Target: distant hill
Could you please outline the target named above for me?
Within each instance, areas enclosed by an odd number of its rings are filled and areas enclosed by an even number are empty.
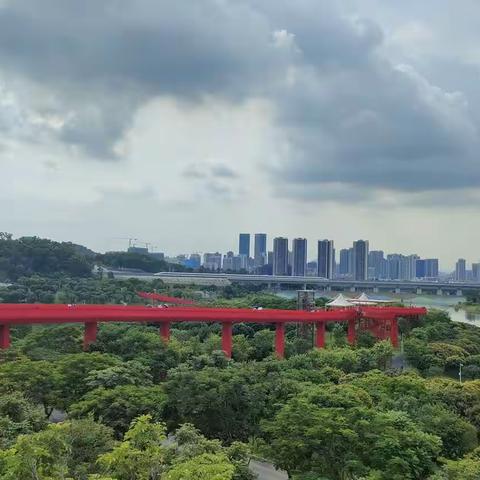
[[[110,252],[103,254],[97,253],[83,246],[68,242],[58,242],[33,236],[14,239],[12,235],[8,233],[0,232],[0,281],[14,281],[20,277],[36,274],[48,276],[52,275],[63,274],[75,277],[84,277],[92,275],[92,269],[95,264],[113,268],[127,268],[140,270],[151,273],[162,271],[187,271],[184,266],[171,264],[147,254],[120,252]]]
[[[87,276],[91,274],[94,258],[86,248],[67,242],[58,242],[33,236],[15,239],[9,234],[0,232],[0,281],[13,281],[22,276],[28,276],[34,274],[49,275],[61,273],[73,276]]]

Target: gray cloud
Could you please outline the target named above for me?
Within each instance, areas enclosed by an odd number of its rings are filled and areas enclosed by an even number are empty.
[[[256,97],[266,98],[274,107],[276,125],[285,147],[273,163],[267,165],[279,195],[311,200],[363,201],[372,195],[365,190],[388,189],[403,192],[417,192],[474,187],[480,182],[478,155],[480,140],[477,122],[480,105],[453,79],[447,89],[426,77],[411,65],[396,65],[382,50],[385,36],[380,26],[369,18],[341,16],[333,2],[270,0],[223,0],[176,1],[140,0],[134,3],[118,0],[95,1],[43,0],[41,9],[31,0],[9,0],[0,11],[0,70],[13,85],[20,77],[26,99],[44,95],[44,104],[37,107],[39,113],[47,111],[62,119],[60,126],[51,129],[51,134],[68,145],[81,148],[94,158],[115,158],[122,154],[118,147],[138,108],[156,96],[171,96],[183,103],[203,103],[213,96],[235,103]],[[213,165],[207,173],[196,165],[184,173],[189,178],[209,179],[209,191],[220,193],[229,189],[227,181],[237,177],[229,165]]]

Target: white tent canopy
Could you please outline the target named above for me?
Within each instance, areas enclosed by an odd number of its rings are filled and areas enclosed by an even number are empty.
[[[342,294],[340,294],[332,300],[325,305],[328,307],[335,307],[342,308],[351,307],[354,305]]]
[[[389,300],[384,300],[374,299],[370,298],[364,291],[358,298],[354,299],[351,300],[352,303],[359,305],[363,304],[364,305],[373,305],[381,303],[389,303],[393,302]]]

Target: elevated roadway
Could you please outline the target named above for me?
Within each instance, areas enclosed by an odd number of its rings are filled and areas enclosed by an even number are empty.
[[[266,285],[272,288],[289,285],[296,286],[302,288],[313,287],[323,289],[327,291],[333,290],[360,291],[371,291],[375,292],[386,291],[395,293],[410,292],[418,294],[431,293],[440,295],[445,294],[462,295],[466,292],[480,290],[480,283],[466,282],[422,281],[380,280],[369,280],[363,281],[347,279],[329,279],[320,277],[300,276],[253,275],[247,274],[221,273],[194,273],[172,272],[159,272],[153,276],[172,283],[177,279],[182,283],[200,283],[204,285],[211,282],[212,286],[221,282]]]

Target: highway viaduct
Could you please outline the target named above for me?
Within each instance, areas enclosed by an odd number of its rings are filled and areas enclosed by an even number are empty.
[[[227,283],[253,284],[264,285],[274,289],[284,286],[294,286],[305,289],[312,288],[327,291],[338,291],[357,292],[370,291],[376,293],[384,292],[395,293],[412,293],[417,294],[452,295],[461,296],[468,292],[480,290],[480,284],[471,282],[415,281],[385,280],[371,280],[361,281],[345,279],[328,279],[319,277],[303,276],[285,276],[218,273],[198,273],[160,272],[155,274],[154,278],[163,279],[168,282],[173,283],[177,278],[180,283],[197,283],[208,284],[209,280],[213,284]]]

